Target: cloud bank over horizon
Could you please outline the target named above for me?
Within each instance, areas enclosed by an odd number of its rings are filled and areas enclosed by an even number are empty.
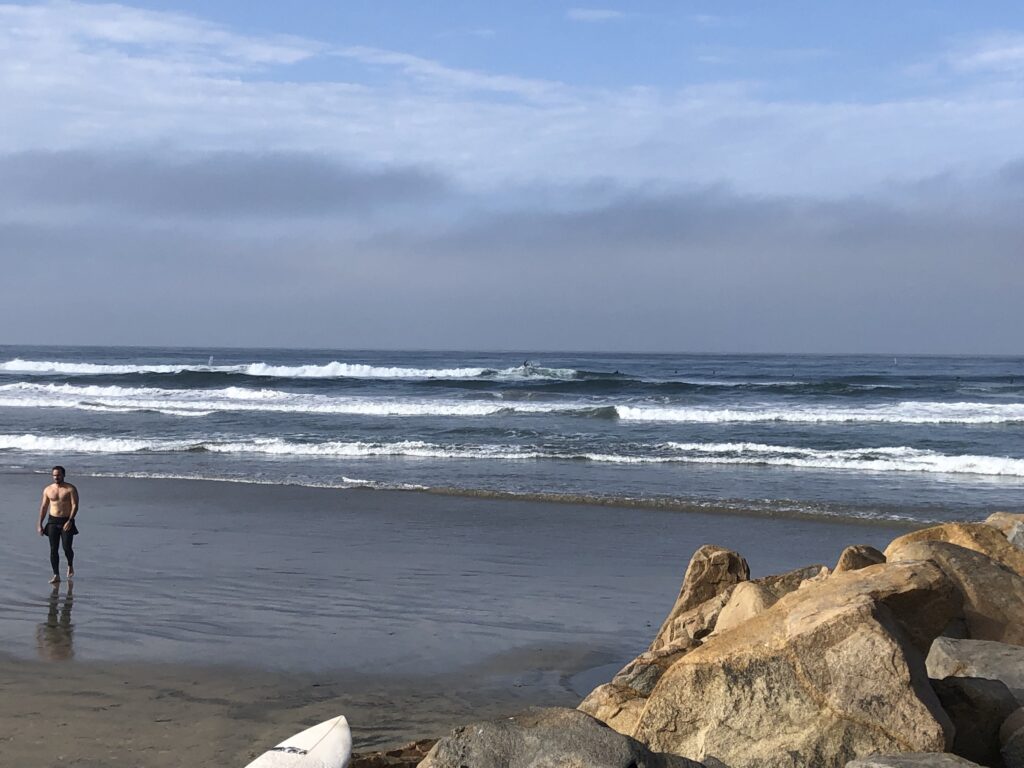
[[[736,34],[744,22],[691,13],[693,65],[711,69],[679,82],[652,70],[650,80],[623,84],[550,61],[543,75],[526,66],[488,67],[451,42],[493,48],[508,31],[497,19],[460,20],[460,29],[487,29],[495,34],[435,35],[434,50],[391,50],[378,41],[262,31],[182,13],[119,5],[64,2],[0,6],[0,100],[11,107],[0,124],[0,261],[3,267],[0,307],[7,343],[72,343],[720,351],[852,351],[1015,353],[1021,310],[1024,182],[1024,60],[1020,32],[991,30],[955,41],[932,40],[913,61],[891,60],[885,88],[867,96],[837,82],[833,98],[774,79],[718,77],[702,35]],[[547,19],[566,26],[561,35],[619,35],[658,16],[655,12],[566,6]],[[752,64],[772,58],[805,77],[808,57],[746,41]],[[40,311],[40,300],[59,284],[60,312]]]

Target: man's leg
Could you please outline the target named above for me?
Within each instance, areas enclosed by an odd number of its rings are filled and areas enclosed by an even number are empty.
[[[74,575],[74,569],[73,565],[74,561],[73,540],[74,534],[66,531],[62,531],[61,538],[64,552],[67,563],[67,577],[71,579]]]
[[[61,543],[61,539],[62,533],[59,525],[51,525],[47,525],[47,531],[50,547],[50,561],[53,573],[50,583],[55,583],[60,581],[59,572],[59,554],[58,549]]]

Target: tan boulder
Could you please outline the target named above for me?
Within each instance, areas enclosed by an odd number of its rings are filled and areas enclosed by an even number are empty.
[[[881,551],[868,545],[853,545],[845,548],[841,554],[833,571],[835,573],[856,570],[872,565],[886,562],[886,557]]]
[[[952,726],[930,685],[923,665],[923,651],[960,608],[958,596],[942,571],[933,563],[921,562],[873,566],[837,575],[788,594],[759,616],[712,637],[674,662],[651,693],[633,735],[654,749],[713,763],[712,757],[733,768],[801,768],[839,768],[851,759],[880,752],[944,752],[952,743]]]
[[[700,641],[687,640],[656,651],[645,652],[628,664],[608,683],[596,687],[577,708],[598,719],[619,732],[627,735],[633,732],[645,705],[646,699],[666,670],[679,658],[700,644]]]
[[[712,545],[703,545],[695,553],[689,563],[678,598],[651,645],[649,650],[656,650],[690,638],[698,639],[712,631],[719,612],[728,599],[727,591],[737,583],[749,580],[749,567],[744,558],[728,549]]]
[[[742,623],[762,613],[776,603],[778,598],[764,586],[754,582],[745,582],[736,585],[733,589],[727,603],[721,611],[715,626],[715,632],[725,631]]]
[[[887,559],[893,549],[898,549],[910,543],[925,541],[937,541],[950,543],[981,553],[1014,571],[1019,575],[1024,576],[1024,552],[1015,548],[999,530],[986,523],[948,523],[914,531],[894,540],[885,551]]]
[[[968,638],[1024,645],[1024,578],[1009,570],[983,554],[949,543],[938,541],[902,541],[898,539],[886,550],[891,561],[928,560],[935,562],[952,581],[962,595],[964,615]]]
[[[997,512],[992,514],[986,519],[985,523],[999,530],[1016,549],[1024,551],[1024,514],[1018,513]]]

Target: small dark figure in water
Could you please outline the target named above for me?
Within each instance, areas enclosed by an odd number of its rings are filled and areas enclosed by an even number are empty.
[[[67,578],[74,578],[74,564],[73,537],[78,531],[74,521],[79,507],[79,496],[75,486],[65,481],[65,469],[59,465],[53,467],[51,474],[53,482],[44,489],[39,514],[37,528],[39,535],[48,537],[50,545],[50,560],[53,572],[50,584],[60,583],[58,546],[62,545],[67,563]]]

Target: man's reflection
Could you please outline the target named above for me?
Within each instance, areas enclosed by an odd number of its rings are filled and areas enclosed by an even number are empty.
[[[72,638],[74,626],[71,619],[71,612],[73,604],[73,582],[68,581],[66,593],[62,600],[60,593],[60,585],[55,583],[49,596],[47,620],[37,626],[37,649],[40,659],[58,661],[72,659],[74,654]]]

